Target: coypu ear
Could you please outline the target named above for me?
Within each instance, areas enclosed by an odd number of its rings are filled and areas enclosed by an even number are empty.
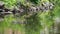
[[[3,9],[5,4],[3,3],[5,2],[0,1],[0,9]]]

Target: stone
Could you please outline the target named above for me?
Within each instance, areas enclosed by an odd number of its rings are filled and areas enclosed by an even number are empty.
[[[4,2],[0,1],[0,8],[1,10],[4,6]]]
[[[0,12],[4,12],[6,10],[0,9]]]
[[[0,22],[3,21],[5,20],[2,18],[0,18]]]
[[[8,11],[10,12],[1,12],[1,14],[12,14],[12,12]]]

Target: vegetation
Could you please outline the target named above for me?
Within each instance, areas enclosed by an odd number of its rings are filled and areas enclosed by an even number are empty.
[[[60,10],[60,0],[0,0],[1,1],[4,2],[5,6],[3,7],[8,8],[8,9],[11,8],[12,10],[9,11],[14,13],[14,14],[11,14],[11,15],[6,15],[6,16],[4,16],[3,21],[0,22],[0,31],[3,31],[4,30],[4,28],[10,28],[14,30],[14,29],[17,29],[25,32],[25,34],[41,34],[44,33],[44,34],[51,34],[49,33],[50,31],[49,29],[51,29],[51,27],[55,23],[55,19],[59,17],[60,18],[60,11],[59,10]],[[31,8],[30,7],[36,7],[41,5],[42,8],[46,6],[44,6],[44,2],[48,2],[49,3],[49,2],[55,5],[53,6],[53,9],[51,9],[50,10],[49,9],[45,11],[45,9],[42,10],[41,11],[36,11],[35,13],[34,10],[31,10]],[[48,29],[45,31],[45,28]],[[16,10],[14,9],[16,7]],[[4,8],[3,10],[5,10]],[[18,11],[20,11],[19,13]],[[15,14],[15,12],[17,13]],[[47,32],[48,30],[49,32]],[[21,10],[21,9],[23,9]],[[43,6],[43,7],[42,6]],[[35,9],[35,8],[34,8]],[[36,9],[37,10],[37,9]],[[14,11],[15,10],[15,11]],[[31,11],[30,10],[31,10]],[[13,12],[14,11],[14,12]],[[43,31],[43,32],[42,31]],[[45,32],[44,32],[45,31]]]

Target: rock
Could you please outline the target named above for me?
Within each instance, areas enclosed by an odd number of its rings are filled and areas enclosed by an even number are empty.
[[[44,2],[41,7],[42,10],[45,11],[53,9],[54,6],[53,3],[49,2]]]
[[[0,18],[0,22],[4,20],[3,18]]]
[[[1,12],[1,14],[8,15],[8,14],[12,14],[12,12],[8,11],[10,12]]]
[[[31,11],[36,12],[36,7],[30,7]]]
[[[12,24],[17,24],[17,22],[18,21],[14,20],[13,19]]]
[[[4,8],[5,12],[7,12],[11,10],[7,8]]]
[[[49,9],[53,9],[54,5],[51,3],[50,2]]]
[[[6,10],[0,9],[0,12],[4,12]]]
[[[18,8],[14,7],[11,11],[15,16],[16,13],[20,13],[20,10]]]
[[[0,1],[0,9],[4,8],[4,2]]]
[[[40,6],[36,7],[36,11],[40,11],[40,7],[38,7]]]
[[[57,17],[54,19],[56,23],[60,23],[60,17]]]
[[[25,24],[25,21],[14,20],[13,19],[12,24]]]
[[[14,14],[18,13],[17,12],[17,11],[14,7],[14,10],[13,8],[11,12]]]

